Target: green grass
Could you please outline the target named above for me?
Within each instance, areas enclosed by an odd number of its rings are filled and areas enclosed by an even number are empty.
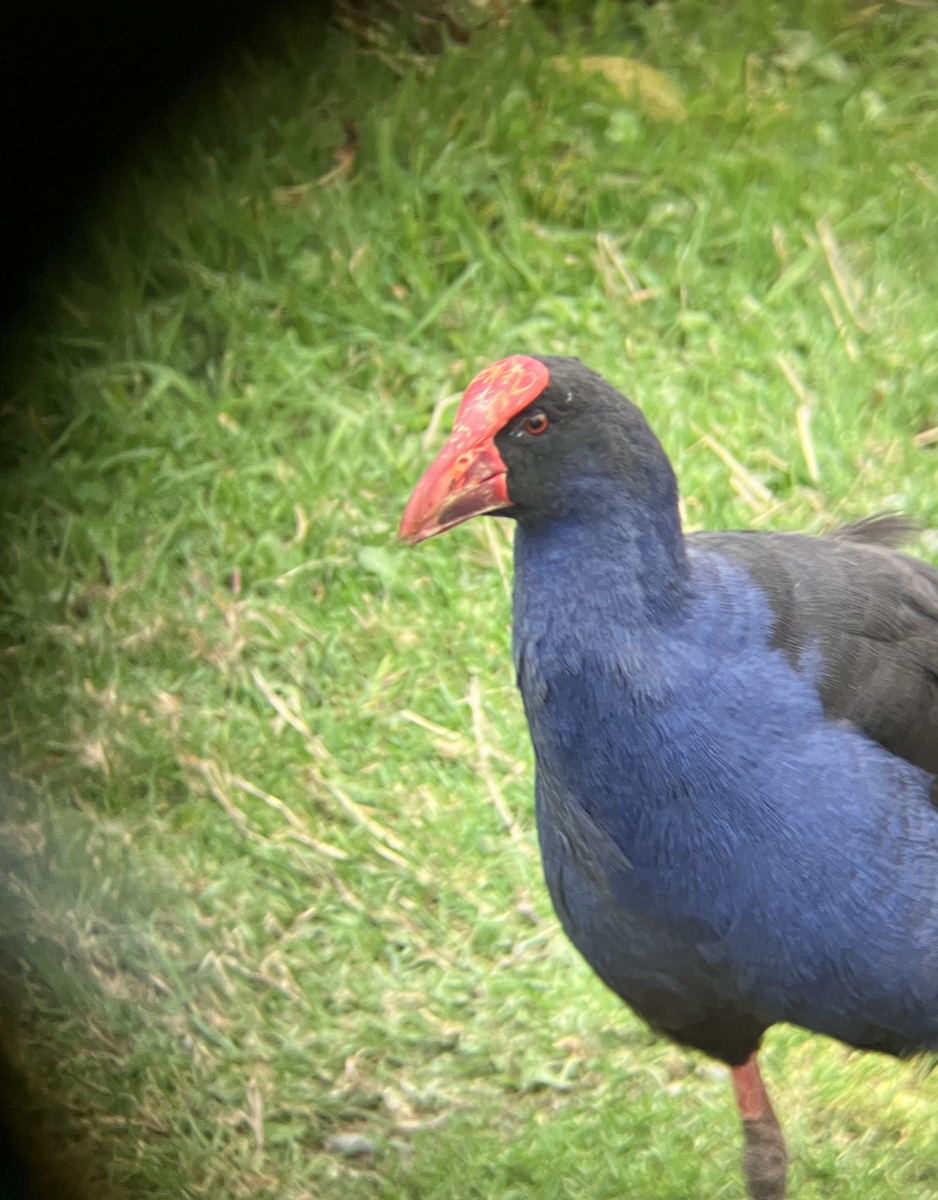
[[[469,1200],[741,1197],[733,1098],[720,1070],[653,1037],[596,981],[559,934],[541,883],[532,819],[531,754],[510,667],[509,543],[499,523],[481,520],[413,551],[394,543],[400,509],[439,441],[424,436],[437,403],[462,389],[479,365],[517,350],[578,354],[642,404],[677,466],[689,527],[824,528],[894,506],[923,522],[918,554],[938,552],[935,449],[914,439],[938,423],[938,15],[915,6],[681,1],[672,4],[512,7],[503,25],[475,9],[473,42],[418,59],[390,37],[377,58],[364,34],[288,31],[267,55],[228,70],[186,125],[137,156],[16,347],[16,377],[3,411],[2,730],[20,782],[7,816],[8,877],[0,946],[11,982],[4,1018],[37,1111],[101,1195]],[[931,1197],[938,1174],[938,1081],[918,1069],[776,1028],[763,1056],[793,1154],[791,1195],[805,1199]],[[552,56],[628,55],[664,72],[683,94],[684,119],[656,120],[597,73],[560,71]],[[361,136],[351,171],[329,178],[349,119]],[[805,387],[818,477],[797,424]],[[357,1134],[374,1153],[343,1154]]]

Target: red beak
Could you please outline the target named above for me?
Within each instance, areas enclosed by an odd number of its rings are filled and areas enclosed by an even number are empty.
[[[536,359],[519,355],[491,364],[472,380],[459,406],[451,435],[419,482],[404,511],[399,533],[402,540],[415,544],[478,515],[506,508],[511,504],[507,486],[507,469],[496,448],[494,438],[510,419],[534,400],[549,383],[548,368]]]

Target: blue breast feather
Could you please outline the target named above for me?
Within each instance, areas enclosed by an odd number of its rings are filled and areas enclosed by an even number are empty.
[[[662,618],[655,617],[642,577],[640,552],[591,556],[559,537],[543,538],[519,529],[516,545],[515,657],[537,761],[539,822],[546,874],[556,898],[565,877],[563,920],[571,937],[604,978],[642,1010],[641,975],[654,967],[680,991],[682,963],[693,988],[708,970],[722,996],[757,1013],[764,1024],[787,1020],[859,1044],[868,1044],[866,1029],[887,1028],[904,1052],[938,1045],[938,813],[927,799],[932,776],[887,752],[854,727],[826,718],[815,683],[823,663],[809,652],[797,668],[771,644],[773,615],[765,596],[738,565],[704,548],[690,551],[683,600]],[[666,966],[653,962],[656,941]]]

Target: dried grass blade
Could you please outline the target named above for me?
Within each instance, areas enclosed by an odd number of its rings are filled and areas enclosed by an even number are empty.
[[[261,972],[251,970],[229,955],[222,955],[219,960],[225,967],[250,980],[261,983],[277,991],[289,1000],[297,1001],[301,999],[300,994],[296,991],[288,988],[280,982]]]
[[[246,836],[268,843],[267,839],[250,828],[247,817],[233,802],[226,787],[223,773],[216,762],[209,759],[201,759],[192,755],[179,755],[178,760],[182,766],[197,770],[205,779],[211,793],[225,812]]]
[[[421,438],[423,448],[428,450],[432,447],[438,435],[443,415],[450,406],[461,398],[461,392],[444,393],[437,401],[432,412],[430,421]]]
[[[802,450],[809,476],[815,484],[820,482],[820,473],[810,426],[815,396],[806,388],[794,367],[783,354],[777,354],[776,362],[796,396],[800,401],[796,414],[796,423]]]
[[[490,748],[487,743],[484,734],[481,686],[477,675],[473,674],[467,698],[471,711],[479,763],[479,772],[485,784],[494,807],[514,840],[518,842],[522,841],[520,830],[500,790],[489,765]]]
[[[801,446],[809,476],[814,483],[820,483],[820,473],[810,427],[812,412],[811,406],[807,404],[798,405],[796,413],[796,420]]]
[[[834,283],[849,314],[859,329],[866,333],[872,333],[872,327],[867,319],[860,313],[859,302],[862,295],[862,289],[847,264],[829,222],[825,217],[817,221],[816,226]]]
[[[410,710],[406,709],[398,711],[397,716],[402,719],[415,724],[428,731],[440,737],[456,740],[461,740],[465,741],[459,733],[438,724]]]
[[[628,268],[612,237],[608,234],[601,232],[596,235],[596,243],[601,253],[611,262],[619,276],[626,285],[631,297],[635,297],[641,289],[637,281]]]
[[[511,600],[511,587],[505,562],[506,549],[500,544],[494,534],[493,519],[484,520],[480,523],[483,537],[497,568],[507,598]]]
[[[471,744],[462,734],[434,722],[410,710],[405,709],[398,712],[395,716],[415,724],[435,735],[446,743],[452,744],[453,752],[467,754],[471,751]],[[527,766],[525,762],[516,759],[497,747],[488,744],[489,755],[508,766],[513,772],[519,774],[525,770]]]
[[[307,738],[312,738],[312,733],[305,721],[290,709],[281,698],[274,693],[270,685],[257,668],[253,668],[251,672],[252,679],[264,696],[282,719]]]
[[[291,826],[290,835],[295,840],[331,858],[341,861],[347,860],[349,856],[345,851],[316,839],[309,831],[305,823],[286,803],[238,776],[231,775],[228,782],[263,801],[283,815]]]
[[[663,294],[664,289],[657,287],[643,288],[634,293],[630,298],[629,303],[634,305],[638,305],[655,298]]]
[[[374,850],[377,854],[398,867],[409,870],[411,869],[411,864],[399,854],[380,842],[374,841],[372,844]]]
[[[832,291],[826,283],[822,282],[819,286],[819,291],[832,316],[839,335],[843,342],[849,358],[854,362],[859,361],[860,354],[859,347],[849,332]]]
[[[328,843],[323,842],[301,831],[295,830],[289,830],[286,836],[324,855],[337,861],[348,861],[350,857],[348,853]]]
[[[725,447],[709,433],[703,433],[700,440],[721,459],[731,472],[731,476],[735,476],[742,489],[763,504],[771,504],[774,498],[768,488],[759,480]]]
[[[263,1150],[265,1142],[264,1120],[262,1100],[260,1092],[256,1083],[253,1079],[246,1088],[246,1096],[248,1103],[248,1113],[245,1118],[252,1132],[258,1152]]]
[[[918,182],[934,195],[938,197],[938,184],[932,176],[917,162],[912,161],[908,163],[908,170]]]
[[[408,853],[408,848],[400,838],[365,813],[363,809],[350,798],[340,787],[329,780],[310,765],[306,771],[316,785],[327,790],[351,816],[379,840],[384,842],[400,852]]]
[[[783,354],[779,353],[776,357],[776,362],[801,404],[810,404],[813,399],[793,366]]]

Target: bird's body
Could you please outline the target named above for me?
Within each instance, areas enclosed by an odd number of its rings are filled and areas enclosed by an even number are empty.
[[[861,523],[830,539],[767,533],[682,534],[673,470],[638,409],[575,359],[511,358],[481,374],[466,394],[451,442],[415,493],[401,528],[414,541],[487,510],[515,518],[514,658],[536,757],[537,821],[547,886],[565,931],[600,977],[656,1028],[731,1065],[747,1138],[746,1168],[752,1197],[774,1200],[784,1194],[784,1146],[753,1057],[767,1026],[788,1021],[859,1047],[906,1056],[938,1044],[938,572],[886,545],[903,530],[894,519]],[[488,420],[487,441],[473,429]]]
[[[667,596],[645,604],[627,536],[611,555],[578,530],[575,560],[560,550],[566,536],[555,527],[533,536],[521,528],[516,543],[516,662],[537,761],[538,826],[548,887],[565,930],[602,979],[657,1028],[735,1066],[749,1059],[766,1027],[779,1020],[801,1024],[856,1046],[903,1054],[938,1045],[938,812],[929,801],[932,775],[892,754],[855,727],[825,714],[818,688],[821,652],[808,649],[800,669],[772,644],[776,618],[765,594],[736,562],[702,544],[691,543]]]

